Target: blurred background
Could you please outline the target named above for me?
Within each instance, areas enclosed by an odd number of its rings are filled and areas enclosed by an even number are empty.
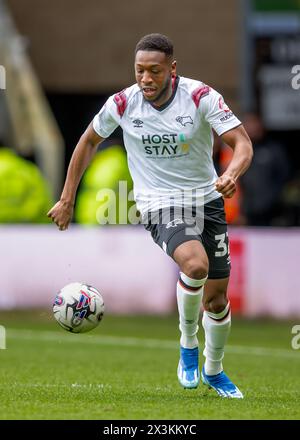
[[[74,221],[67,232],[61,233],[47,220],[46,213],[60,195],[70,157],[82,132],[110,95],[135,82],[133,69],[134,49],[138,40],[147,33],[160,32],[169,36],[174,43],[179,75],[201,80],[219,91],[235,114],[242,120],[254,145],[254,160],[248,172],[240,179],[237,195],[226,202],[226,212],[231,239],[232,274],[229,293],[234,312],[245,317],[268,316],[278,318],[300,317],[299,282],[297,275],[300,252],[300,0],[234,0],[205,2],[194,0],[174,4],[171,0],[146,2],[134,0],[129,2],[89,0],[22,0],[0,0],[0,229],[2,286],[0,293],[0,310],[50,306],[58,290],[69,282],[82,280],[96,286],[104,295],[108,311],[112,313],[147,313],[167,314],[176,311],[175,290],[177,267],[154,243],[142,225],[99,225],[96,216],[102,202],[96,198],[99,188],[111,188],[117,192],[119,180],[127,181],[128,192],[132,189],[120,128],[104,143],[82,181],[78,192]],[[215,167],[221,174],[231,159],[231,151],[216,135],[214,150]],[[133,205],[132,201],[127,206],[128,211]]]

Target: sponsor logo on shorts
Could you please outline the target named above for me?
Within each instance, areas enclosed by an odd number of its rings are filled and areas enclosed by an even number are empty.
[[[183,224],[185,222],[181,219],[175,219],[173,220],[168,223],[167,222],[166,229],[172,228],[170,227],[175,227],[179,224]]]

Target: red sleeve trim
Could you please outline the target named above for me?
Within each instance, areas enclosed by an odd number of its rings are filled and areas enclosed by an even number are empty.
[[[200,86],[192,92],[192,98],[197,108],[199,107],[201,98],[208,95],[210,90],[210,87],[208,86]]]
[[[117,110],[120,117],[122,117],[125,111],[127,104],[127,98],[123,90],[115,95],[114,97],[114,101],[117,107]]]

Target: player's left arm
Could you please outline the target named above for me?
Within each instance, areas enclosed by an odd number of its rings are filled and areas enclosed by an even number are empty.
[[[215,185],[217,191],[221,193],[226,198],[231,198],[236,191],[236,182],[239,176],[245,173],[251,163],[253,155],[253,150],[251,141],[242,124],[239,126],[228,131],[221,135],[222,140],[233,149],[233,156],[226,170],[217,180]]]

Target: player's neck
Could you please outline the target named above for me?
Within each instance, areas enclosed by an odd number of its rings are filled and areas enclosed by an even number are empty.
[[[171,84],[170,85],[163,95],[156,101],[152,103],[153,106],[158,108],[162,106],[166,103],[168,102],[172,95],[173,91]]]
[[[168,87],[162,95],[158,100],[152,103],[153,106],[159,109],[161,107],[165,105],[171,98],[174,92],[175,92],[176,76],[172,76],[172,78],[168,86]]]

